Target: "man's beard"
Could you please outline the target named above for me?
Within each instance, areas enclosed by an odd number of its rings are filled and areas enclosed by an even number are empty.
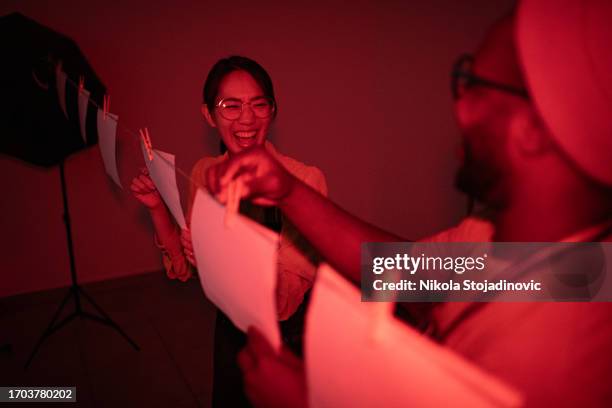
[[[473,152],[468,143],[464,143],[464,158],[462,166],[457,170],[455,181],[455,185],[457,189],[480,202],[494,206],[496,205],[494,195],[494,191],[499,188],[502,178],[502,171],[490,160],[475,157]]]

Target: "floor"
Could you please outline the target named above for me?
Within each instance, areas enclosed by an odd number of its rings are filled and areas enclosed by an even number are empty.
[[[161,272],[86,285],[84,289],[124,330],[141,348],[136,352],[114,329],[86,319],[75,319],[47,339],[27,370],[24,366],[29,354],[67,292],[67,288],[0,299],[0,344],[11,343],[11,351],[0,351],[0,386],[77,386],[77,403],[68,406],[98,407],[119,406],[176,407],[209,407],[211,398],[213,325],[216,308],[205,298],[197,279],[184,283],[167,280]],[[71,312],[74,308],[72,301],[66,309]],[[92,310],[87,304],[84,309]]]

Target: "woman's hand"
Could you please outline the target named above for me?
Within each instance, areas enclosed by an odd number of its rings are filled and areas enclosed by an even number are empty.
[[[191,236],[190,229],[182,229],[180,238],[181,240],[181,244],[183,248],[183,252],[188,261],[195,267],[197,267],[195,258],[193,250],[193,246]]]
[[[242,184],[240,200],[245,197],[250,198],[253,203],[264,206],[278,206],[291,192],[297,180],[277,161],[263,148],[257,147],[235,155],[222,163],[208,169],[206,173],[207,188],[220,202],[225,203],[227,199],[228,185],[234,180]]]
[[[149,175],[147,168],[142,168],[140,174],[132,180],[130,188],[134,197],[149,209],[152,210],[159,208],[163,205],[162,199],[152,180]]]

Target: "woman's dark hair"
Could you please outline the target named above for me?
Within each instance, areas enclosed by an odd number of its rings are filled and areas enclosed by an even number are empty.
[[[261,88],[265,96],[272,99],[275,107],[274,118],[277,112],[277,106],[272,81],[269,75],[263,67],[253,60],[242,56],[229,56],[231,57],[221,59],[212,67],[206,79],[203,89],[203,102],[211,113],[215,110],[215,100],[218,95],[220,85],[224,77],[228,74],[235,71],[241,70],[250,74]]]

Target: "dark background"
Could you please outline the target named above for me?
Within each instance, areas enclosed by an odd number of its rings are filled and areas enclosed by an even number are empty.
[[[271,138],[280,151],[322,169],[327,177],[331,197],[347,209],[372,222],[409,238],[418,238],[454,224],[465,212],[466,200],[453,189],[452,181],[457,162],[454,151],[460,139],[453,118],[449,86],[449,68],[457,54],[474,49],[490,24],[512,6],[512,0],[339,2],[330,0],[319,2],[201,1],[151,2],[147,1],[105,2],[19,0],[1,2],[0,14],[18,11],[74,39],[111,94],[111,112],[118,114],[120,124],[134,130],[147,126],[156,148],[176,154],[178,166],[187,172],[201,155],[216,153],[217,142],[200,117],[201,89],[206,72],[218,58],[238,53],[258,60],[274,78],[280,111]],[[129,194],[114,188],[105,173],[96,147],[70,158],[66,167],[78,273],[84,283],[160,269],[160,254],[152,244],[152,229],[144,211]],[[12,159],[0,157],[2,256],[5,270],[0,297],[68,285],[69,277],[58,171],[35,168]],[[120,168],[125,187],[142,163],[132,136],[120,131],[121,147]]]

